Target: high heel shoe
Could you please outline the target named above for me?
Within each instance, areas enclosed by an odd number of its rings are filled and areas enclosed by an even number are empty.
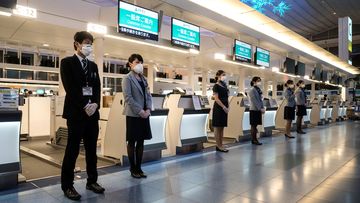
[[[145,174],[140,168],[138,174],[139,174],[141,178],[147,178],[147,174]]]
[[[254,145],[262,145],[262,143],[257,140],[253,140],[250,142]]]
[[[285,137],[291,139],[296,138],[293,136],[285,134]]]
[[[141,177],[141,176],[138,172],[134,170],[130,170],[131,175],[133,178],[140,179]]]
[[[299,134],[305,134],[307,133],[301,130],[300,130],[296,132]]]
[[[216,145],[216,151],[222,152],[225,153],[229,152],[229,150],[225,149],[218,148]]]

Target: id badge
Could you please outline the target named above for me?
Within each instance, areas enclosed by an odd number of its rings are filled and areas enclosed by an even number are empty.
[[[83,96],[93,96],[93,92],[92,87],[83,87]]]

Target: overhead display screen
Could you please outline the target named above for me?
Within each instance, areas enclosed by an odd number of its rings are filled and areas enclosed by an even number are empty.
[[[258,47],[256,48],[255,59],[255,64],[260,66],[269,67],[270,67],[270,52],[264,49]]]
[[[252,55],[252,48],[250,44],[245,43],[238,40],[235,40],[234,57],[236,61],[241,61],[251,63]]]
[[[295,60],[294,60],[290,58],[286,57],[286,59],[284,63],[284,72],[287,73],[291,74],[295,74]]]
[[[131,4],[119,0],[118,9],[118,32],[146,39],[149,39],[157,41],[158,40],[159,24],[159,13]]]
[[[305,76],[305,64],[301,62],[297,62],[297,65],[295,67],[295,74],[301,76]]]
[[[172,24],[171,39],[173,44],[179,46],[187,48],[195,49],[199,50],[200,48],[200,27],[191,24],[174,18],[172,18]]]

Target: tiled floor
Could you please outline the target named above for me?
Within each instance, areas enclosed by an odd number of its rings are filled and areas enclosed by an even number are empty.
[[[144,169],[150,176],[146,179],[137,180],[130,177],[128,171],[120,171],[100,176],[99,181],[106,189],[105,195],[98,195],[85,190],[85,179],[76,181],[75,186],[82,196],[82,201],[89,202],[148,202],[191,203],[195,202],[206,203],[226,202],[230,203],[247,202],[270,202],[281,203],[300,202],[307,203],[312,202],[316,203],[335,202],[343,203],[350,202],[360,202],[360,123],[348,121],[309,129],[307,134],[299,136],[293,140],[288,140],[283,137],[263,138],[264,146],[253,146],[249,144],[242,144],[231,148],[229,154],[224,154],[213,152],[199,153],[164,162],[145,164]],[[6,192],[0,192],[0,202],[69,202],[64,197],[59,185],[53,185],[15,193]]]

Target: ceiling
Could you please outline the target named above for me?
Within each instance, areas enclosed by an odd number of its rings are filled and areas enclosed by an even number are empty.
[[[349,16],[353,20],[353,24],[360,24],[360,0],[284,0],[289,4],[291,8],[288,12],[285,13],[283,17],[273,13],[271,8],[265,8],[264,14],[280,23],[301,35],[308,38],[312,36],[337,27],[338,22],[338,18]]]

